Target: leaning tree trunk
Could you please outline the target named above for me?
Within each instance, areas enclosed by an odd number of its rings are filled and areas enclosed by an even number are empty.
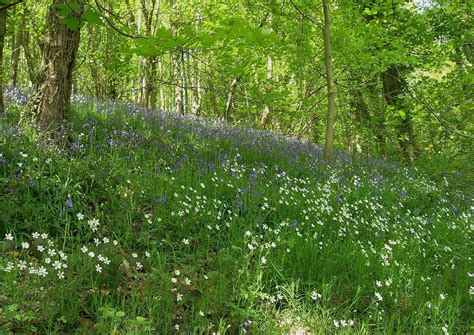
[[[327,163],[332,159],[333,138],[335,117],[335,97],[336,93],[333,76],[331,46],[330,35],[330,17],[328,0],[323,0],[324,28],[324,54],[326,74],[328,99],[327,117],[326,134],[325,142],[323,154],[323,158]]]
[[[79,28],[72,30],[60,22],[62,18],[58,12],[58,5],[63,5],[69,3],[69,0],[53,0],[47,18],[47,28],[45,33],[42,54],[42,61],[35,89],[31,119],[27,121],[34,122],[40,134],[50,136],[61,128],[63,122],[70,113],[70,100],[73,80],[73,71],[77,52],[80,40],[80,32]],[[68,14],[77,19],[80,18],[84,9],[84,0],[76,0],[75,3],[80,5]]]
[[[417,145],[413,129],[411,111],[408,109],[403,109],[403,97],[401,96],[404,91],[404,86],[405,84],[402,77],[401,78],[400,69],[396,66],[392,64],[382,75],[383,87],[385,100],[388,106],[390,106],[396,110],[394,111],[400,111],[401,118],[400,123],[396,126],[398,141],[404,160],[409,163],[416,159],[419,155],[419,149]]]
[[[3,9],[4,10],[0,10],[0,114],[3,116],[5,110],[3,92],[3,55],[4,43],[6,32],[7,10]]]

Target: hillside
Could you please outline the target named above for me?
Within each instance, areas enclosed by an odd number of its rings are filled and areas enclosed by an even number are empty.
[[[452,187],[447,179],[436,183],[417,170],[389,162],[337,151],[331,165],[321,161],[322,148],[271,132],[233,126],[191,116],[183,116],[116,102],[73,96],[74,114],[54,145],[45,145],[32,134],[21,131],[17,123],[29,98],[17,90],[6,92],[7,110],[2,124],[1,153],[0,332],[26,333],[183,334],[260,334],[397,333],[458,334],[472,332],[473,288],[472,258],[473,201]]]

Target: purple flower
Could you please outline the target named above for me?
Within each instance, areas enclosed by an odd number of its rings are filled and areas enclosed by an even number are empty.
[[[65,206],[68,208],[72,208],[73,204],[73,202],[71,198],[72,197],[68,197],[68,198],[65,202]]]

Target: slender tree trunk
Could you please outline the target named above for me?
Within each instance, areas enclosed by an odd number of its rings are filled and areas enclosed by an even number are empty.
[[[7,9],[0,10],[0,114],[3,116],[5,109],[3,93],[3,74],[4,70],[3,68],[4,44],[6,32],[7,11]]]
[[[273,68],[273,60],[271,56],[268,56],[267,63],[267,83],[265,91],[267,95],[271,92],[272,88]],[[266,103],[260,120],[260,126],[261,128],[265,128],[269,118],[270,114],[270,108],[268,104],[269,103]]]
[[[30,82],[32,86],[36,83],[37,73],[36,74],[37,69],[36,64],[30,48],[30,40],[28,36],[23,37],[22,45],[24,54],[26,59],[27,71]]]
[[[333,79],[332,58],[331,49],[330,30],[331,24],[328,0],[322,0],[324,17],[324,45],[326,77],[327,82],[328,102],[327,114],[326,135],[323,155],[323,159],[327,162],[331,161],[332,156],[334,127],[335,119],[335,99],[336,91]]]
[[[157,97],[156,87],[157,67],[157,60],[154,56],[151,60],[150,70],[148,80],[147,78],[147,83],[148,91],[147,89],[148,103],[148,107],[152,109],[156,109]]]
[[[235,77],[232,82],[230,86],[225,109],[223,114],[224,118],[225,123],[226,122],[230,121],[230,112],[235,103],[235,99],[237,87],[239,82],[240,82],[242,75],[238,75],[240,76]]]
[[[217,99],[211,76],[208,79],[208,85],[210,100],[210,107],[213,114],[216,118],[219,118],[219,111],[218,106]]]
[[[80,29],[71,30],[60,22],[61,18],[58,14],[58,5],[63,5],[70,2],[67,0],[54,0],[49,10],[42,54],[42,61],[37,83],[35,86],[35,94],[33,101],[32,115],[28,121],[34,121],[40,133],[52,138],[53,133],[61,129],[62,123],[66,119],[70,112],[70,99],[72,87],[73,71],[77,52],[80,40]],[[84,9],[84,2],[76,0],[75,3],[79,5],[69,15],[80,18]]]
[[[403,108],[404,103],[402,95],[404,91],[405,84],[401,75],[399,67],[392,65],[382,74],[383,87],[384,91],[384,95],[387,105],[395,109],[399,114],[401,118],[399,125],[396,126],[399,146],[405,161],[409,163],[416,159],[419,155],[420,152],[415,137],[412,122],[411,110]]]
[[[182,84],[182,79],[181,66],[184,64],[180,64],[181,56],[178,50],[174,50],[171,54],[172,78],[172,82],[175,86],[174,88],[175,92],[174,96],[175,112],[179,114],[184,114],[184,110],[183,93],[184,87]],[[179,0],[171,0],[172,10],[172,15],[174,16],[171,21],[171,29],[173,36],[176,36],[178,28],[178,24],[177,20],[179,16]]]
[[[191,75],[191,83],[193,95],[192,104],[192,114],[197,115],[200,113],[202,101],[201,77],[201,75],[199,63],[197,63],[195,67],[198,71],[194,71]]]
[[[158,64],[159,68],[160,84],[160,89],[159,87],[160,95],[160,108],[161,110],[165,110],[165,98],[163,84],[163,58],[161,57]]]
[[[180,58],[181,62],[180,71],[181,80],[182,94],[183,114],[189,113],[188,112],[188,88],[186,78],[186,64],[184,58],[184,52],[180,50]]]
[[[180,67],[179,56],[175,51],[172,55],[172,60],[173,76],[175,88],[175,109],[176,113],[180,114],[184,114],[183,97],[183,89],[181,86],[182,83],[180,79]]]
[[[25,26],[26,22],[26,16],[24,10],[21,17],[20,25],[16,37],[14,41],[14,48],[12,54],[11,66],[10,70],[8,87],[12,87],[17,85],[18,69],[19,62],[20,56],[20,51],[23,44],[23,37],[24,31],[23,27]]]

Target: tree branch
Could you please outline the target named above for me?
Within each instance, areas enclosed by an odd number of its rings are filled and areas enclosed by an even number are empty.
[[[0,11],[3,10],[5,10],[18,4],[23,2],[25,0],[18,0],[14,2],[3,6],[1,8],[0,6]]]

